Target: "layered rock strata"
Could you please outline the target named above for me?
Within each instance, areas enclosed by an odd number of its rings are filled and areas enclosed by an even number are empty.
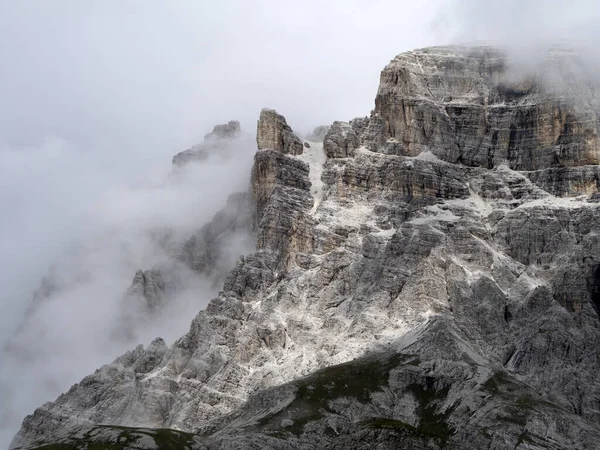
[[[26,418],[12,448],[28,448],[46,443],[67,442],[79,446],[124,438],[121,426],[129,427],[127,436],[149,436],[142,428],[170,428],[194,434],[185,436],[186,446],[215,449],[269,448],[562,449],[596,449],[600,440],[600,299],[600,211],[597,200],[598,158],[596,84],[580,81],[567,90],[540,76],[515,78],[506,55],[490,47],[439,47],[400,54],[383,71],[372,116],[333,124],[322,141],[305,148],[279,114],[264,109],[258,123],[258,149],[252,171],[251,222],[257,242],[256,251],[240,258],[225,280],[222,291],[192,322],[189,332],[169,347],[160,339],[117,358]],[[575,59],[571,54],[552,50],[546,64],[556,76]],[[159,447],[156,436],[142,446]]]
[[[265,108],[261,112],[258,122],[257,131],[257,145],[259,150],[270,149],[284,154],[299,155],[303,153],[303,146],[300,139],[289,126],[285,118],[274,110]]]

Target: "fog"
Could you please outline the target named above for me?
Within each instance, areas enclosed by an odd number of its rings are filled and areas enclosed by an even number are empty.
[[[585,63],[595,68],[600,67],[600,52],[598,52],[598,42],[600,38],[600,29],[597,25],[600,20],[600,6],[597,0],[576,0],[569,2],[558,0],[504,0],[500,1],[450,0],[442,5],[438,12],[434,27],[438,36],[443,36],[453,42],[471,42],[478,41],[490,43],[503,47],[514,61],[514,64],[530,70],[536,70],[535,66],[544,56],[542,49],[558,44],[575,50]]]
[[[94,153],[83,153],[63,142],[52,141],[35,150],[5,151],[0,175],[9,189],[2,191],[2,205],[14,214],[2,226],[2,255],[4,290],[2,300],[2,348],[0,370],[0,418],[6,431],[4,446],[26,413],[30,413],[44,401],[52,399],[88,373],[139,343],[148,344],[154,337],[161,336],[171,343],[188,330],[191,319],[219,291],[210,281],[188,270],[178,269],[181,289],[159,313],[146,317],[146,309],[124,296],[137,269],[148,269],[174,260],[161,243],[162,231],[168,230],[171,242],[182,241],[207,221],[225,204],[228,194],[247,189],[254,146],[247,143],[236,150],[234,159],[215,158],[172,172],[168,160],[159,167],[147,166],[140,175],[132,161],[129,172],[122,174],[112,170],[113,164],[94,158]],[[241,242],[233,248],[232,259],[250,250]],[[42,291],[32,303],[32,293],[41,286]]]
[[[216,289],[193,274],[163,320],[147,324],[134,342],[113,341],[108,331],[120,313],[124,293],[137,269],[147,269],[168,258],[152,238],[152,230],[168,228],[183,238],[209,220],[231,192],[246,189],[254,147],[242,146],[233,158],[192,166],[174,176],[170,165],[172,155],[200,142],[213,125],[239,119],[244,130],[253,135],[260,108],[270,106],[286,116],[293,129],[305,133],[316,126],[368,114],[373,105],[381,68],[399,52],[430,45],[490,39],[517,50],[561,38],[585,48],[597,40],[598,9],[593,1],[571,1],[568,11],[559,0],[490,2],[442,0],[407,2],[392,0],[356,1],[223,0],[218,2],[183,0],[175,2],[116,0],[4,1],[0,3],[0,209],[3,213],[0,222],[0,349],[19,338],[18,352],[0,352],[0,448],[6,447],[24,417],[45,401],[51,401],[88,373],[138,343],[147,345],[154,336],[163,336],[169,344],[186,330],[194,314],[209,301]],[[29,317],[27,327],[21,328],[35,291],[49,273],[64,285]]]
[[[510,0],[483,2],[475,0],[453,0],[443,5],[438,16],[438,25],[446,28],[444,32],[453,32],[451,38],[457,41],[494,41],[504,46],[523,47],[542,44],[554,44],[561,41],[595,48],[596,44],[593,40],[600,34],[597,25],[600,14],[600,9],[597,0],[578,0],[567,3],[560,0]]]

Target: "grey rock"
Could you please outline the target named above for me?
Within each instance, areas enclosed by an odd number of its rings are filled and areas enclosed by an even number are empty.
[[[251,179],[253,201],[254,205],[254,225],[257,238],[257,249],[272,251],[278,254],[280,262],[286,267],[290,264],[297,252],[303,252],[312,250],[312,236],[311,225],[307,213],[314,201],[310,193],[311,183],[308,178],[309,168],[306,163],[287,155],[271,150],[263,150],[256,153]]]
[[[265,108],[261,111],[257,126],[257,145],[259,150],[265,150],[270,149],[285,154],[298,155],[302,154],[303,150],[302,140],[295,134],[288,124],[285,118],[274,110]]]
[[[359,139],[353,127],[349,123],[336,121],[331,126],[324,137],[323,142],[323,148],[328,158],[345,158],[354,156],[354,152],[359,146]]]
[[[600,170],[598,166],[566,167],[549,168],[542,170],[531,172],[528,175],[532,182],[546,191],[559,197],[585,195],[592,194],[598,191],[600,180]]]
[[[594,98],[581,98],[590,86],[573,78],[570,97],[560,98],[548,79],[509,79],[505,54],[490,47],[425,49],[398,56],[383,72],[375,110],[369,117],[334,123],[321,143],[304,149],[282,117],[268,109],[262,111],[247,208],[231,208],[196,237],[186,260],[198,270],[210,270],[216,257],[210,243],[219,240],[219,231],[250,226],[257,245],[233,264],[217,297],[193,319],[190,330],[170,347],[156,340],[147,348],[139,347],[96,371],[51,403],[44,404],[25,420],[12,448],[55,443],[81,443],[100,424],[117,427],[181,429],[194,434],[190,448],[233,449],[379,448],[452,449],[598,449],[600,440],[600,253],[600,205],[594,200],[598,193]],[[570,61],[572,54],[550,53],[550,71],[562,70],[561,56]]]
[[[203,142],[175,155],[172,160],[172,164],[177,167],[183,166],[191,162],[205,161],[214,156],[225,158],[234,157],[237,142],[247,140],[249,138],[242,133],[239,121],[231,121],[226,124],[216,125],[211,133],[206,134]]]
[[[169,302],[175,295],[188,288],[187,282],[191,275],[204,277],[215,290],[222,286],[240,255],[253,251],[256,245],[255,240],[251,235],[252,219],[250,197],[248,193],[237,193],[230,196],[225,206],[213,218],[181,242],[176,243],[169,249],[172,258],[167,262],[148,270],[138,270],[124,296],[123,301],[124,305],[120,319],[114,328],[112,335],[120,340],[135,341],[134,326],[147,317],[159,317],[165,309],[170,307]]]
[[[238,137],[241,133],[241,127],[239,121],[231,121],[226,124],[216,125],[211,133],[206,134],[204,140],[207,141],[213,141],[221,139],[234,139]]]
[[[516,170],[536,170],[562,165],[567,166],[597,164],[600,158],[598,137],[595,131],[598,125],[598,103],[594,95],[598,82],[573,76],[585,72],[585,65],[571,52],[554,50],[547,53],[544,69],[527,77],[513,76],[510,71],[511,62],[504,53],[491,47],[478,46],[474,47],[435,47],[398,55],[382,72],[375,110],[386,122],[385,137],[397,142],[398,153],[414,157],[423,151],[430,151],[443,160],[491,168],[504,163]],[[567,85],[575,89],[562,89]]]
[[[246,193],[238,193],[230,196],[225,207],[217,213],[211,221],[202,227],[185,242],[178,257],[191,269],[210,278],[214,285],[221,286],[232,266],[244,250],[249,251],[255,246],[254,242],[250,237],[252,215],[251,210],[250,196]]]
[[[177,286],[176,281],[171,279],[164,279],[166,278],[161,270],[157,268],[144,271],[138,270],[133,278],[131,286],[127,289],[126,297],[130,297],[143,298],[150,309],[156,308],[161,305],[166,292],[175,290]]]

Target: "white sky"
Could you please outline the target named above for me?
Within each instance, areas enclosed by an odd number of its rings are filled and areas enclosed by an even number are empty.
[[[238,118],[246,129],[253,130],[258,112],[264,106],[279,109],[295,127],[304,131],[317,125],[368,114],[373,105],[380,69],[399,52],[435,43],[433,20],[441,0],[420,1],[290,0],[150,1],[115,0],[6,1],[0,2],[0,57],[2,64],[0,75],[0,96],[5,106],[0,109],[0,136],[11,145],[36,142],[48,136],[84,142],[101,140],[119,144],[151,141],[161,143],[166,154],[197,141],[213,124]]]

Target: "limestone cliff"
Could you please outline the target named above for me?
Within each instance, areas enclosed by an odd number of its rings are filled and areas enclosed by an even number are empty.
[[[265,108],[261,111],[257,129],[257,145],[259,150],[271,149],[286,154],[297,155],[302,154],[303,146],[300,139],[289,126],[285,118],[274,110]]]
[[[576,59],[569,52],[550,51],[547,62],[553,80],[535,75],[516,77],[505,54],[490,47],[429,48],[399,55],[383,70],[374,112],[368,117],[333,124],[320,142],[305,147],[280,114],[268,109],[261,112],[249,200],[249,219],[256,241],[256,251],[240,258],[228,274],[220,294],[193,319],[189,332],[168,348],[162,339],[131,351],[82,380],[54,402],[43,405],[25,419],[12,447],[27,448],[56,442],[83,449],[88,444],[124,443],[130,448],[159,448],[166,438],[184,448],[236,449],[375,448],[454,449],[598,449],[600,440],[600,236],[598,192],[598,110],[595,82],[555,78]]]

